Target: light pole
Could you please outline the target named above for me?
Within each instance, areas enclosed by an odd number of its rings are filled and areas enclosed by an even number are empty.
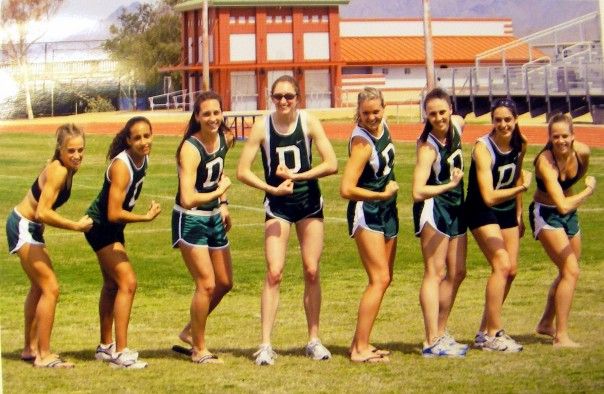
[[[427,87],[428,91],[432,90],[435,86],[435,81],[434,60],[432,39],[431,22],[430,0],[422,0],[423,6],[423,17],[424,37],[425,55],[426,75]],[[603,0],[599,0],[602,2]]]
[[[202,58],[203,90],[205,91],[209,90],[209,53],[208,30],[208,0],[203,0],[202,21]]]

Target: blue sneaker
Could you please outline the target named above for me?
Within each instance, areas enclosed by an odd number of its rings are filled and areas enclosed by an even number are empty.
[[[451,346],[446,340],[445,336],[441,336],[443,337],[438,338],[435,343],[431,346],[424,344],[422,351],[422,357],[465,357],[467,350],[463,350],[458,347]]]
[[[487,336],[486,332],[482,331],[478,331],[475,337],[474,344],[474,348],[479,349],[483,349],[487,341]]]

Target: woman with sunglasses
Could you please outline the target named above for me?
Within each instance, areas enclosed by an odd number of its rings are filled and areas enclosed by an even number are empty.
[[[321,290],[319,276],[319,262],[323,247],[324,230],[323,219],[323,202],[317,179],[337,172],[337,162],[335,153],[320,123],[314,116],[297,108],[300,91],[296,81],[292,76],[284,75],[275,80],[271,88],[271,98],[276,110],[255,123],[250,136],[245,145],[238,165],[237,178],[244,183],[265,192],[265,255],[267,262],[267,270],[261,300],[262,343],[256,353],[256,365],[273,365],[276,355],[271,346],[271,335],[279,301],[279,288],[282,278],[291,225],[295,224],[301,250],[305,281],[304,302],[309,338],[305,351],[308,356],[316,360],[331,359],[331,354],[319,341],[319,321],[321,301]],[[260,179],[251,169],[254,159],[261,148],[265,180]],[[322,162],[313,167],[311,149],[314,141]]]
[[[522,164],[528,142],[521,133],[517,122],[518,115],[515,103],[509,99],[498,99],[491,109],[492,130],[477,140],[472,153],[472,159],[469,176],[466,205],[468,226],[491,267],[491,273],[486,285],[486,299],[480,328],[475,339],[475,347],[488,351],[517,352],[522,351],[522,346],[506,334],[502,326],[501,316],[503,304],[509,292],[517,271],[517,263],[520,237],[524,234],[524,226],[522,218],[522,194],[528,190],[531,182],[531,173],[522,169]]]
[[[568,332],[568,321],[572,302],[579,275],[579,261],[581,254],[581,238],[578,220],[577,208],[595,191],[596,181],[593,176],[585,176],[584,189],[575,193],[572,188],[587,172],[589,164],[590,150],[587,145],[576,140],[574,134],[572,120],[568,115],[558,114],[551,118],[548,125],[549,138],[545,147],[537,156],[534,162],[537,188],[534,195],[534,199],[529,208],[529,219],[535,238],[539,240],[548,255],[557,267],[559,272],[548,293],[545,310],[536,330],[540,334],[552,337],[554,347],[579,347],[579,344],[570,339]]]

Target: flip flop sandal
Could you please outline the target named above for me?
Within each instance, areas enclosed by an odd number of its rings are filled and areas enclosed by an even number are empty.
[[[45,364],[35,364],[34,362],[34,367],[39,368],[63,368],[67,369],[70,368],[74,368],[73,364],[67,362],[60,358],[56,358],[52,360]]]
[[[203,356],[198,359],[192,359],[193,362],[197,364],[221,364],[224,362],[215,355],[210,353]]]
[[[390,361],[387,357],[382,356],[378,354],[374,354],[364,358],[360,358],[356,359],[350,358],[351,361],[357,363],[386,363]]]
[[[387,356],[391,354],[392,353],[388,350],[384,349],[374,348],[371,352],[377,355],[383,356]]]

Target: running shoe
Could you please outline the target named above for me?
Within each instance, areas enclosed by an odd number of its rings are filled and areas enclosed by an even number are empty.
[[[277,356],[273,350],[270,344],[264,344],[259,347],[259,349],[253,354],[256,358],[255,363],[260,366],[270,365],[274,365],[274,361]]]
[[[96,349],[95,354],[95,359],[98,360],[104,361],[108,361],[112,359],[116,349],[115,344],[116,343],[111,343],[106,345],[104,344],[99,344]]]
[[[487,339],[482,349],[488,351],[498,351],[510,353],[518,352],[522,351],[523,347],[509,336],[506,334],[504,330],[499,330],[494,337],[492,337],[485,335]]]
[[[448,345],[454,348],[458,348],[463,351],[466,352],[468,351],[469,347],[468,345],[460,343],[457,342],[451,334],[447,331],[446,330],[443,336],[444,340],[448,343]]]
[[[327,348],[323,346],[319,339],[317,339],[310,342],[306,345],[305,350],[306,355],[314,360],[329,360],[331,357],[331,353]]]
[[[424,343],[424,346],[421,353],[423,357],[463,357],[466,355],[466,351],[459,349],[461,348],[451,346],[447,341],[443,335],[442,337],[438,338],[435,343],[431,346]]]
[[[138,359],[138,352],[130,350],[126,347],[122,352],[116,353],[115,352],[110,361],[111,366],[115,368],[141,369],[145,368],[149,365],[143,361]]]
[[[486,331],[478,331],[475,337],[474,344],[474,348],[481,349],[483,348],[487,340],[486,335],[487,337],[487,335]]]

